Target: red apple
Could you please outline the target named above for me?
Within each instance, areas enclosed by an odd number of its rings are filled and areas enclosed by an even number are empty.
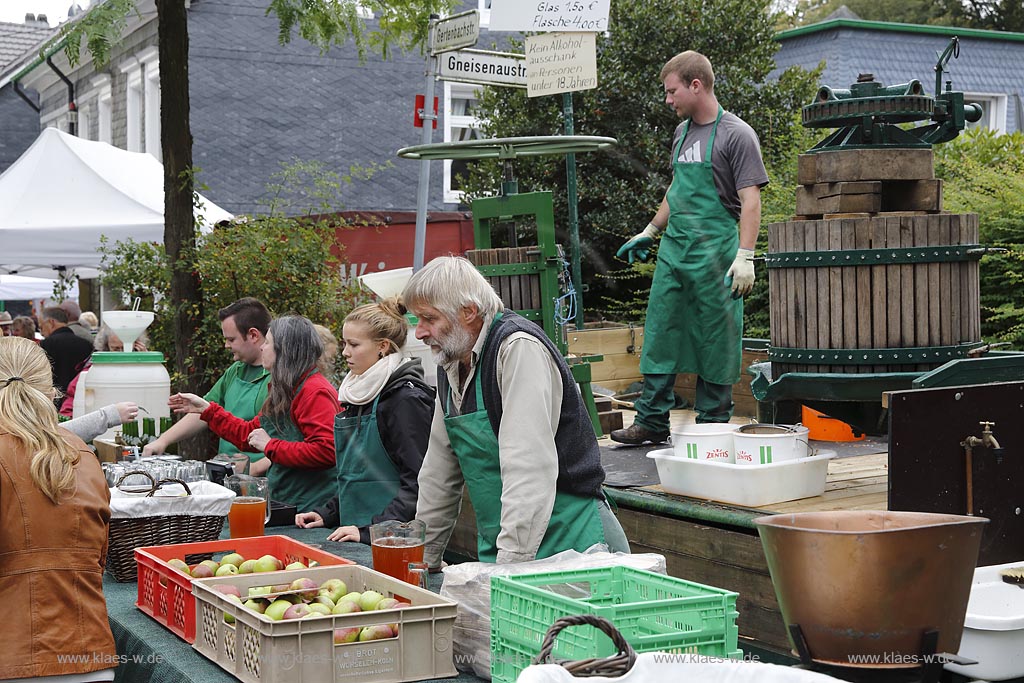
[[[369,626],[362,628],[358,638],[360,642],[391,638],[395,636],[390,626],[386,624],[379,624],[377,625]]]
[[[334,644],[340,644],[349,643],[357,641],[360,632],[360,628],[356,627],[350,628],[339,628],[334,630]]]
[[[302,618],[310,614],[310,610],[309,606],[303,603],[293,605],[285,611],[282,618],[285,620],[296,619]]]
[[[312,579],[308,578],[299,578],[292,582],[288,590],[298,590],[303,591],[297,595],[304,601],[312,601],[317,595],[319,588],[318,584]]]
[[[240,589],[236,586],[231,584],[219,584],[213,587],[214,590],[227,595],[233,595],[241,597],[241,593]]]
[[[342,599],[344,600],[339,601],[332,610],[332,614],[338,615],[339,614],[344,614],[358,612],[362,611],[358,604],[350,600]]]

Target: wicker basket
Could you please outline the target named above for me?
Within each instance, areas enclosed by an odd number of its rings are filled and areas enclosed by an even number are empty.
[[[564,617],[556,620],[546,633],[539,652],[532,662],[534,664],[545,664],[552,663],[560,665],[575,677],[617,677],[629,672],[636,660],[637,654],[612,622],[602,617],[584,614]],[[558,633],[567,627],[589,625],[599,629],[611,638],[618,650],[617,654],[606,657],[572,661],[566,660],[553,660],[552,655]]]
[[[195,515],[183,514],[147,517],[111,519],[109,524],[108,547],[106,570],[119,582],[128,582],[137,580],[137,566],[134,550],[139,547],[155,546],[216,540],[222,531],[225,517],[218,515]],[[173,483],[182,485],[189,496],[193,494],[186,482],[176,479],[163,479],[156,481],[146,471],[135,471],[124,474],[114,486],[118,488],[126,477],[137,474],[146,475],[152,483],[152,487],[145,497],[152,497],[163,485]]]

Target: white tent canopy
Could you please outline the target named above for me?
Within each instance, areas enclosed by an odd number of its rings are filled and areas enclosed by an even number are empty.
[[[111,244],[120,240],[153,241],[162,243],[164,238],[164,197],[162,164],[149,154],[128,152],[105,143],[83,140],[53,128],[47,128],[18,160],[0,176],[0,273],[53,277],[58,269],[66,269],[84,277],[94,277],[100,264],[100,235],[106,236]],[[206,228],[233,216],[205,199],[201,199],[203,207],[195,212]]]
[[[19,300],[29,300],[33,301],[48,300],[52,298],[53,288],[55,283],[52,279],[0,274],[0,300],[4,301]],[[72,282],[68,299],[78,299],[78,282]]]

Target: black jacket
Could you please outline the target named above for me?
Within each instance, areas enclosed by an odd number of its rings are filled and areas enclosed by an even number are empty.
[[[380,513],[372,517],[372,524],[387,520],[409,521],[415,517],[418,489],[418,475],[427,446],[433,414],[435,392],[425,381],[421,361],[417,358],[400,366],[386,382],[377,405],[377,424],[383,446],[399,473],[400,481],[399,492]],[[323,518],[325,527],[333,529],[346,521],[339,519],[338,498],[334,496],[315,511]],[[372,401],[362,405],[342,404],[346,416],[359,416],[368,412],[373,405]],[[370,544],[368,526],[359,527],[360,542]]]
[[[40,342],[41,348],[48,354],[53,370],[53,378],[54,386],[62,392],[66,391],[68,384],[76,375],[93,351],[93,345],[78,336],[68,327],[64,326],[56,329],[46,338]]]

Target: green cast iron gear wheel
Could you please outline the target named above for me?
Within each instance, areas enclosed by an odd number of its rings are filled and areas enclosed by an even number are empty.
[[[495,158],[509,160],[523,156],[578,153],[602,150],[618,143],[614,138],[594,136],[534,136],[505,138],[479,139],[456,142],[427,144],[407,147],[398,150],[397,155],[404,158],[415,159],[480,159]]]
[[[890,96],[823,100],[804,106],[802,110],[802,125],[811,128],[837,128],[861,124],[865,117],[876,117],[887,123],[898,123],[932,119],[934,111],[934,98],[922,95],[905,95],[903,96]]]

